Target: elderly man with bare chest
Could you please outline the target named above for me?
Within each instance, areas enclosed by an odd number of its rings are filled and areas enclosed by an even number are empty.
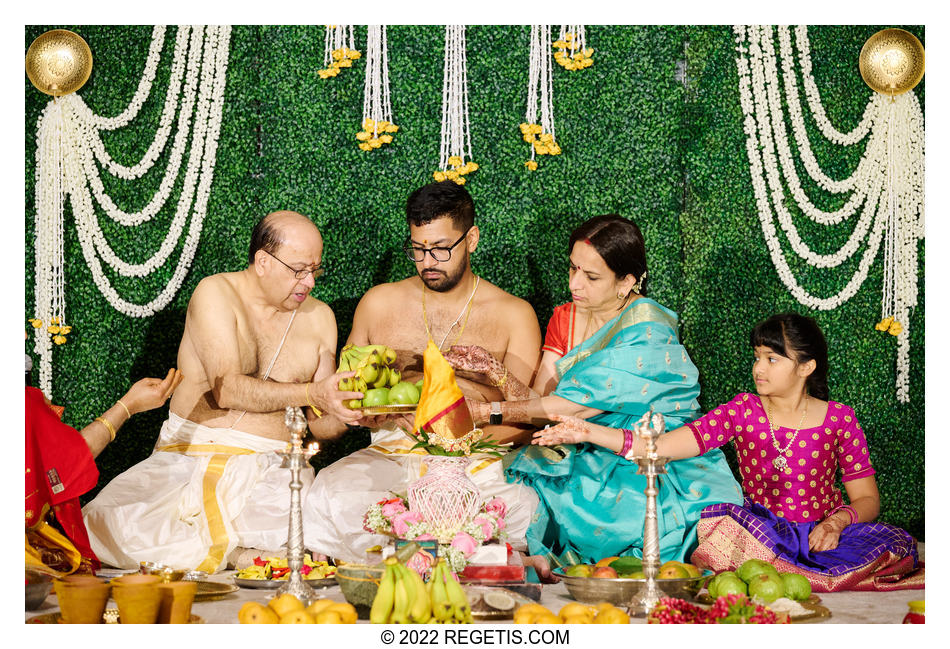
[[[260,221],[252,233],[247,269],[206,277],[198,284],[189,303],[177,361],[184,378],[170,402],[170,411],[151,455],[112,480],[82,511],[93,549],[104,564],[133,569],[145,560],[211,572],[226,568],[228,556],[243,547],[276,552],[286,543],[290,472],[281,468],[277,452],[286,447],[290,435],[284,424],[285,407],[304,406],[311,432],[319,439],[335,433],[340,421],[353,422],[359,416],[341,403],[360,394],[337,391],[339,379],[352,373],[334,374],[337,333],[335,316],[327,305],[309,295],[321,270],[323,244],[319,229],[306,217],[294,212],[274,212]],[[318,412],[335,415],[321,419]],[[305,489],[313,478],[307,475]]]
[[[525,301],[510,294],[473,273],[469,261],[479,242],[473,202],[465,189],[451,181],[429,184],[415,191],[407,201],[408,238],[404,250],[415,263],[417,276],[373,287],[362,298],[357,307],[348,344],[384,344],[397,351],[397,362],[406,380],[415,381],[422,376],[422,353],[430,338],[445,352],[453,345],[479,345],[488,350],[520,380],[533,378],[541,346],[540,330],[534,309]],[[372,428],[371,445],[320,470],[304,503],[304,530],[306,546],[315,552],[350,561],[365,560],[368,548],[386,543],[388,538],[366,532],[361,523],[367,507],[395,493],[405,494],[407,485],[421,475],[422,450],[410,451],[414,443],[400,428],[411,429],[411,420],[379,419],[363,421]],[[507,540],[516,549],[525,549],[524,534],[538,501],[533,489],[505,482],[499,457],[473,454],[467,469],[484,499],[500,495],[507,504]],[[497,387],[459,376],[459,385],[466,397],[487,401],[503,399]],[[499,442],[522,441],[529,436],[523,428],[501,425],[484,427],[487,434]]]

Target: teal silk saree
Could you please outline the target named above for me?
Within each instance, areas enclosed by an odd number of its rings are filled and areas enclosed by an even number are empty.
[[[524,483],[535,489],[541,501],[527,532],[528,552],[547,556],[554,564],[591,563],[608,556],[642,555],[646,477],[637,474],[637,465],[600,446],[586,444],[549,446],[527,446],[505,457],[507,481]],[[700,417],[698,371],[677,338],[677,315],[650,298],[640,298],[556,363],[558,384],[553,394],[582,405],[605,411],[588,420],[608,427],[631,428],[650,407],[664,416],[667,431]],[[742,504],[742,491],[720,449],[713,449],[702,456],[671,462],[659,478],[658,519],[661,560],[687,560],[697,543],[696,527],[703,507],[720,502]]]

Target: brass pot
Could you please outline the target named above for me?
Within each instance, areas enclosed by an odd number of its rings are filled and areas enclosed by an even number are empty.
[[[893,96],[909,91],[921,81],[924,73],[924,48],[918,39],[911,33],[902,29],[892,28],[879,31],[868,39],[862,48],[859,58],[860,73],[865,82],[871,89],[883,94]]]

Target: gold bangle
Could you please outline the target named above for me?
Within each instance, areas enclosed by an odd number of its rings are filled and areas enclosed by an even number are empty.
[[[126,405],[125,405],[121,399],[118,399],[116,403],[121,406],[123,407],[127,414],[127,417],[130,419],[132,415],[130,411]]]
[[[495,388],[501,389],[505,384],[507,380],[508,376],[508,370],[507,366],[504,366],[505,370],[504,375],[499,381],[495,383]]]
[[[106,428],[110,435],[110,442],[114,441],[116,435],[116,431],[112,424],[107,420],[103,417],[98,417],[94,420],[103,424]]]
[[[319,418],[323,415],[322,411],[315,406],[311,400],[309,394],[309,386],[311,383],[305,384],[305,395],[309,406],[313,412],[316,417]]]

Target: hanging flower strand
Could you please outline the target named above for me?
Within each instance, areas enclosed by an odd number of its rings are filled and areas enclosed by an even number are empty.
[[[324,69],[318,70],[318,74],[321,79],[331,78],[337,76],[343,68],[351,68],[353,61],[360,58],[361,54],[354,46],[353,25],[327,25],[325,35],[324,60]]]
[[[467,84],[465,25],[446,25],[445,49],[439,170],[433,173],[435,181],[451,180],[460,185],[465,185],[466,175],[477,170],[480,166],[472,160]]]
[[[564,68],[570,71],[585,69],[593,64],[592,54],[595,50],[586,47],[586,37],[584,25],[561,25],[558,40],[553,43],[555,61]]]
[[[63,206],[68,196],[73,211],[80,246],[97,288],[115,309],[130,317],[147,317],[164,308],[174,298],[191,266],[201,232],[212,182],[222,111],[231,27],[178,27],[165,104],[154,139],[141,160],[130,168],[117,164],[104,148],[101,131],[121,129],[131,123],[149,96],[165,40],[165,26],[156,26],[138,89],[126,109],[113,118],[96,115],[77,93],[69,94],[48,103],[37,123],[35,305],[31,324],[38,329],[46,322],[48,336],[36,336],[34,348],[40,359],[40,388],[50,397],[52,393],[52,344],[62,345],[73,328],[65,323],[65,280],[63,256],[64,225]],[[147,222],[167,204],[176,185],[180,192],[171,225],[158,250],[144,263],[130,263],[120,258],[108,241],[99,224],[96,203],[109,218],[127,228]],[[158,188],[144,208],[137,212],[122,211],[104,190],[100,169],[129,182],[143,176],[166,150],[168,162]],[[171,277],[157,297],[145,304],[134,304],[120,296],[102,268],[102,260],[121,277],[146,277],[163,266],[180,245],[179,257]],[[184,165],[184,179],[179,171]]]
[[[909,401],[909,334],[907,327],[911,308],[917,305],[917,249],[924,222],[924,133],[923,116],[915,93],[907,92],[892,98],[873,92],[866,106],[860,123],[848,133],[839,132],[827,119],[812,73],[806,26],[795,27],[800,71],[806,102],[822,136],[839,145],[854,145],[866,138],[865,151],[851,176],[841,180],[830,179],[818,165],[806,132],[789,27],[736,26],[736,60],[752,186],[766,243],[781,281],[802,305],[823,311],[839,307],[861,288],[881,247],[885,248],[881,319],[874,328],[898,337],[896,393],[900,402]],[[814,296],[801,286],[790,269],[773,221],[777,220],[795,254],[814,268],[833,268],[858,255],[859,248],[865,247],[856,271],[838,294],[825,298]],[[803,214],[818,224],[833,225],[855,216],[856,221],[847,242],[833,254],[817,254],[802,240],[784,199],[789,194]],[[786,109],[800,159],[800,165],[821,189],[833,194],[851,193],[844,205],[833,213],[819,210],[803,191],[789,141],[785,115]],[[776,54],[775,33],[779,46]]]
[[[529,57],[529,79],[527,105],[525,121],[519,127],[524,141],[531,144],[530,159],[524,165],[531,171],[538,169],[535,155],[560,155],[561,149],[556,141],[553,120],[553,97],[550,34],[550,25],[532,25],[531,30]],[[537,118],[540,111],[540,124]]]
[[[366,66],[362,120],[362,130],[356,134],[360,150],[371,151],[393,141],[393,133],[398,132],[398,126],[392,123],[392,111],[389,87],[386,27],[382,25],[370,25],[367,29]]]

